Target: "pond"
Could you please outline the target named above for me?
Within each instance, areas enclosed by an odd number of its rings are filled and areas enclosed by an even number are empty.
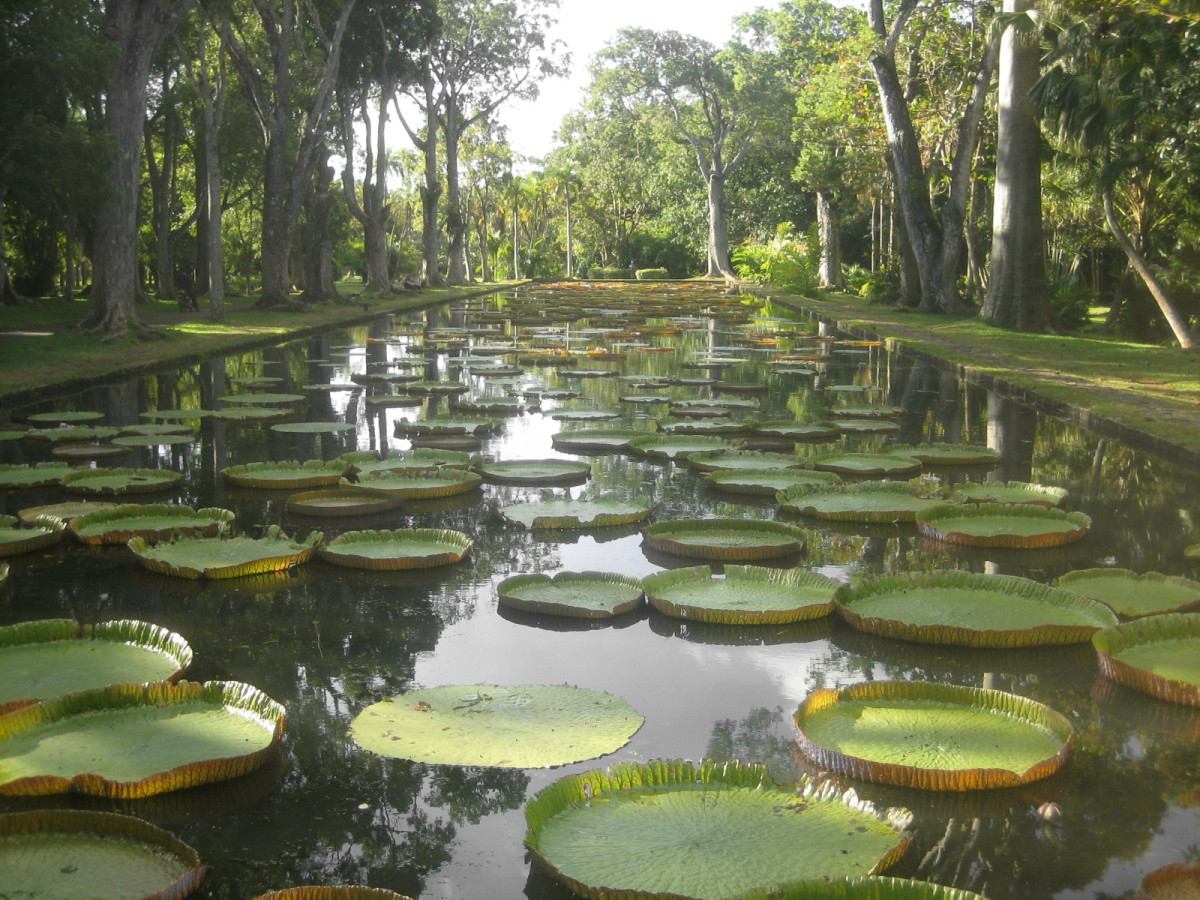
[[[127,549],[72,544],[8,558],[12,574],[0,597],[0,624],[50,617],[146,620],[183,634],[195,651],[191,680],[244,680],[288,709],[283,753],[263,769],[233,781],[132,802],[64,796],[0,800],[0,812],[49,807],[112,809],[144,817],[193,845],[213,870],[199,896],[235,900],[297,884],[364,883],[420,898],[569,897],[569,892],[532,869],[523,846],[525,800],[561,776],[624,761],[715,758],[766,762],[776,782],[791,785],[808,766],[797,750],[792,715],[811,690],[879,679],[916,679],[1007,690],[1042,702],[1067,715],[1076,731],[1073,757],[1058,775],[1020,789],[947,795],[843,780],[868,801],[912,810],[913,847],[892,873],[982,892],[992,899],[1131,898],[1145,874],[1171,862],[1200,862],[1200,710],[1166,704],[1103,680],[1090,644],[1017,650],[964,650],[871,637],[830,617],[796,625],[716,626],[644,611],[597,623],[499,609],[495,586],[516,573],[599,570],[640,577],[698,562],[644,548],[639,527],[554,533],[522,530],[495,517],[491,508],[534,499],[614,497],[652,501],[655,521],[723,517],[794,521],[809,534],[805,554],[770,564],[812,570],[836,579],[944,569],[1019,575],[1046,583],[1073,569],[1110,566],[1198,577],[1183,549],[1196,541],[1200,477],[1007,400],[884,348],[803,336],[814,324],[784,307],[757,305],[702,288],[592,289],[584,309],[575,301],[583,287],[536,286],[88,390],[14,411],[14,417],[71,409],[96,410],[114,425],[137,423],[148,410],[228,408],[254,392],[297,393],[296,420],[347,423],[343,430],[317,434],[280,432],[267,423],[196,419],[192,441],[135,448],[110,464],[171,469],[184,475],[178,489],[154,500],[231,509],[246,534],[274,524],[297,536],[371,528],[432,527],[464,531],[475,544],[462,564],[404,572],[365,572],[314,561],[281,576],[197,582],[145,572]],[[556,452],[550,440],[559,431],[611,426],[651,431],[657,422],[713,421],[708,403],[671,418],[662,400],[750,399],[728,418],[825,419],[831,407],[871,403],[901,409],[892,432],[849,432],[831,441],[795,444],[797,455],[932,442],[984,444],[1000,452],[997,466],[925,469],[943,481],[1019,480],[1067,488],[1070,506],[1092,517],[1092,532],[1081,541],[1045,550],[982,550],[921,538],[913,525],[824,524],[783,512],[773,498],[717,492],[686,465],[616,453],[577,456]],[[438,766],[375,756],[348,737],[350,722],[367,705],[405,691],[448,684],[568,684],[619,695],[646,719],[627,746],[601,758],[548,770]],[[228,466],[260,460],[332,458],[350,450],[407,450],[397,423],[447,412],[452,402],[532,394],[477,451],[490,460],[585,458],[593,468],[587,483],[562,487],[499,485],[351,521],[289,513],[286,492],[234,487],[219,475]],[[462,384],[469,392],[408,407],[367,402],[392,390],[378,375],[404,372]],[[0,491],[0,514],[64,500],[61,489]],[[0,442],[0,463],[42,461],[52,448],[24,440]],[[519,374],[482,375],[488,365],[517,366],[516,341],[522,346]],[[643,323],[630,316],[638,302],[654,316]],[[1052,801],[1062,816],[1038,815]],[[781,367],[785,355],[813,357]]]

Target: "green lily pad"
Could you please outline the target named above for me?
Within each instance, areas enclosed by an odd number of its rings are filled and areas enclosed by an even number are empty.
[[[672,400],[669,407],[674,415],[698,412],[712,415],[719,410],[757,410],[762,406],[758,400],[729,398],[691,398]]]
[[[607,421],[619,419],[622,415],[615,410],[593,409],[576,409],[572,410],[559,410],[551,413],[550,418],[559,421]]]
[[[797,569],[779,570],[758,566],[726,565],[722,577],[716,577],[709,566],[675,569],[648,576],[643,580],[648,600],[659,611],[672,617],[722,624],[780,624],[811,620],[830,614],[834,608],[834,592],[840,587],[838,582],[815,573]]]
[[[792,454],[744,450],[726,450],[704,451],[692,454],[687,457],[688,467],[696,472],[707,473],[721,471],[734,471],[780,469],[805,469],[809,467],[806,461]],[[834,475],[834,480],[838,480],[838,476]]]
[[[63,695],[0,716],[0,795],[32,796],[72,791],[112,798],[138,798],[236,777],[253,770],[265,761],[283,735],[284,708],[250,685],[233,682],[184,683],[121,684]]]
[[[61,411],[59,412],[49,412],[33,414],[26,417],[28,421],[39,423],[75,423],[97,421],[104,418],[104,414],[97,411]]]
[[[66,618],[25,622],[0,628],[0,714],[48,698],[116,683],[175,682],[190,665],[193,657],[191,648],[181,636],[156,625],[132,620],[117,620],[87,626]]]
[[[221,538],[184,538],[152,545],[140,538],[132,539],[128,545],[142,566],[154,573],[192,579],[208,578],[223,579],[285,570],[309,561],[324,537],[320,532],[313,532],[303,541],[295,541],[287,537],[276,525],[272,525],[263,538],[256,539],[245,537]]]
[[[647,434],[647,432],[627,429],[583,429],[575,431],[558,432],[551,437],[552,447],[560,452],[573,453],[604,452],[626,450],[633,439]]]
[[[845,384],[826,385],[825,390],[844,393],[857,394],[880,392],[884,389],[880,386],[868,385]]]
[[[231,384],[240,384],[254,387],[259,386],[273,385],[282,383],[283,378],[275,376],[243,376],[229,379]]]
[[[196,440],[195,436],[190,434],[185,435],[179,434],[160,434],[156,435],[124,435],[113,438],[111,443],[118,446],[127,447],[145,447],[165,445],[188,444]]]
[[[560,571],[551,577],[541,573],[513,576],[505,579],[496,587],[500,605],[529,612],[579,618],[599,619],[614,617],[642,608],[645,598],[642,582],[638,578],[619,574],[587,571],[581,572]]]
[[[1116,682],[1168,702],[1200,707],[1200,614],[1165,614],[1145,617],[1132,622],[1120,624],[1096,633],[1092,638],[1102,674]]]
[[[244,487],[276,489],[292,489],[315,488],[336,485],[351,466],[341,458],[329,461],[313,460],[305,462],[289,461],[271,462],[263,461],[231,466],[220,471],[223,478],[232,484]]]
[[[466,452],[428,448],[415,448],[408,451],[393,451],[381,458],[376,453],[368,451],[357,451],[345,454],[338,458],[349,463],[348,475],[359,475],[385,471],[402,471],[406,472],[435,471],[442,468],[467,470],[479,462],[479,458]]]
[[[67,427],[31,429],[23,434],[26,439],[55,443],[88,442],[106,440],[117,435],[119,431],[117,427],[76,425]]]
[[[367,530],[344,533],[319,550],[321,558],[333,564],[352,568],[382,570],[422,569],[459,563],[470,551],[474,543],[463,533],[451,529],[427,529]]]
[[[1058,586],[1101,602],[1119,615],[1131,618],[1170,612],[1181,612],[1200,605],[1200,583],[1191,579],[1151,572],[1140,575],[1128,569],[1114,568],[1093,568],[1065,573],[1057,579]]]
[[[195,408],[187,409],[168,409],[149,411],[140,413],[138,417],[154,421],[175,421],[204,418],[213,414],[211,410]]]
[[[554,500],[520,503],[494,509],[495,513],[506,521],[531,529],[568,530],[622,526],[646,521],[654,511],[645,500],[623,501],[612,498],[600,498],[592,501],[576,500]]]
[[[183,480],[183,473],[173,470],[138,468],[101,468],[97,469],[81,469],[64,475],[62,481],[64,488],[69,492],[97,496],[110,496],[141,493],[152,493],[173,489]]]
[[[841,418],[837,420],[838,428],[844,433],[851,434],[881,434],[898,432],[900,428],[899,424],[879,418],[860,419],[848,418]]]
[[[796,485],[828,485],[840,482],[839,476],[834,473],[800,468],[781,468],[768,469],[737,469],[711,472],[708,476],[709,485],[718,490],[740,494],[774,496]]]
[[[195,431],[192,426],[184,424],[158,423],[144,423],[146,424],[124,425],[120,426],[120,436],[145,435],[181,435],[194,436]]]
[[[55,446],[51,451],[51,455],[54,459],[66,461],[95,461],[114,458],[126,455],[132,452],[131,448],[108,443],[73,442]]]
[[[287,511],[292,514],[322,516],[351,516],[374,515],[398,509],[403,503],[403,496],[394,496],[344,483],[341,487],[301,492],[288,496]]]
[[[848,452],[818,455],[812,459],[813,467],[820,470],[835,472],[842,475],[899,477],[919,473],[922,463],[914,458],[895,455]]]
[[[749,435],[752,431],[754,423],[748,420],[718,419],[690,419],[679,421],[662,421],[658,423],[658,434],[662,436],[695,435]]]
[[[323,886],[298,886],[269,892],[258,896],[253,900],[411,900],[406,896],[386,889],[355,885],[325,885]]]
[[[213,418],[220,421],[233,423],[244,422],[256,422],[280,420],[290,418],[295,415],[295,411],[289,407],[249,407],[232,407],[217,411],[212,414]]]
[[[768,892],[755,890],[745,894],[742,900],[985,900],[982,895],[969,891],[952,888],[928,882],[882,876],[863,876],[850,878],[824,878],[802,881]]]
[[[0,515],[0,557],[20,554],[46,548],[58,544],[66,524],[61,520],[46,516],[37,517],[28,527],[19,527],[19,520],[14,516]]]
[[[768,421],[755,424],[752,431],[757,435],[785,438],[797,442],[812,441],[810,442],[831,441],[840,436],[841,429],[839,424],[824,422]]]
[[[653,459],[663,459],[667,460],[686,459],[697,453],[738,449],[738,444],[728,439],[717,436],[697,435],[684,435],[680,436],[659,434],[650,434],[630,441],[630,448],[634,453]]]
[[[644,765],[625,764],[565,777],[543,789],[526,806],[526,845],[540,868],[588,900],[616,897],[688,897],[703,900],[735,900],[758,888],[773,896],[782,886],[805,880],[862,875],[886,870],[904,854],[910,840],[902,831],[909,817],[896,809],[883,816],[849,792],[841,796],[833,788],[817,789],[805,780],[795,792],[774,787],[763,765],[653,761]]]
[[[1090,529],[1091,521],[1085,514],[1025,505],[1003,504],[968,504],[959,506],[941,506],[924,512],[917,517],[917,525],[922,534],[945,542],[971,546],[1027,549],[1055,547],[1084,538]]]
[[[782,509],[825,520],[878,523],[914,522],[918,513],[946,504],[944,498],[924,496],[921,488],[902,482],[860,482],[852,484],[799,484],[780,492],[777,497]]]
[[[178,535],[215,537],[225,532],[235,518],[233,511],[217,508],[194,509],[190,507],[170,504],[155,504],[151,505],[125,504],[102,510],[89,512],[72,519],[67,528],[82,542],[93,545],[112,544],[124,544],[138,536],[151,544]]]
[[[743,562],[791,555],[803,552],[807,543],[807,533],[795,526],[772,521],[720,518],[708,519],[687,519],[654,524],[643,530],[644,545],[651,549],[676,555],[718,561]]]
[[[878,405],[845,405],[833,407],[829,410],[834,416],[852,418],[888,418],[902,416],[904,411],[901,407]]]
[[[484,479],[490,483],[521,485],[575,484],[587,480],[591,475],[591,465],[580,460],[546,459],[502,461],[480,464],[477,469]]]
[[[502,420],[486,418],[451,418],[447,417],[416,421],[403,419],[396,423],[395,429],[397,436],[475,435],[482,436],[498,433],[503,425]]]
[[[409,692],[366,707],[353,721],[349,734],[362,748],[383,756],[406,759],[429,764],[518,768],[544,768],[572,763],[612,753],[626,744],[645,720],[623,700],[612,695],[566,685],[524,685],[506,686],[480,684],[446,686]]]
[[[65,524],[81,515],[102,510],[115,508],[121,504],[82,500],[43,505],[23,509],[18,512],[18,518],[21,524],[28,526],[35,524],[38,518],[43,517],[62,520]]]
[[[837,690],[819,689],[808,696],[795,715],[800,750],[824,769],[872,781],[924,789],[960,791],[1016,787],[1048,777],[1065,765],[1071,750],[1073,731],[1066,717],[1037,702],[1007,692],[915,681],[874,681],[855,684]]]
[[[499,415],[515,415],[524,411],[525,407],[524,401],[516,397],[495,397],[493,398],[483,398],[470,401],[460,401],[451,403],[452,411],[470,414]]]
[[[907,445],[900,444],[887,447],[884,452],[917,459],[927,465],[950,466],[995,465],[1001,460],[999,452],[985,446],[976,446],[945,444],[933,444]]]
[[[112,813],[77,810],[38,810],[0,815],[0,869],[3,873],[6,897],[63,900],[181,900],[201,887],[208,871],[193,848],[143,819]]]
[[[218,398],[224,403],[247,404],[257,405],[278,403],[278,404],[299,402],[305,399],[304,394],[261,392],[253,392],[253,393],[230,395]]]
[[[271,430],[281,433],[319,434],[353,431],[358,425],[352,422],[310,422],[299,422],[283,423],[270,426]]]
[[[34,464],[0,464],[0,490],[45,487],[61,485],[63,476],[79,468],[64,462],[46,462]]]
[[[361,476],[358,483],[361,488],[411,500],[447,497],[469,492],[478,488],[484,478],[475,472],[459,469],[438,469],[433,471],[419,471],[389,470],[374,472]]]
[[[1068,495],[1067,489],[1024,482],[1012,481],[1008,482],[969,483],[957,485],[951,499],[958,502],[1024,504],[1047,507],[1056,507],[1062,504]]]
[[[1189,864],[1181,862],[1174,862],[1153,870],[1142,879],[1136,896],[1138,900],[1191,900],[1200,895],[1200,864]]]
[[[984,575],[953,571],[874,578],[855,588],[843,587],[836,597],[839,613],[849,625],[863,631],[915,642],[980,647],[1020,647],[1088,642],[1096,631],[1117,624],[1116,616],[1102,604],[1064,589],[1051,587],[1016,576]]]
[[[414,394],[382,394],[366,397],[365,402],[370,409],[384,409],[422,406],[427,397]]]
[[[18,440],[24,437],[28,429],[15,430],[9,429],[4,429],[0,431],[0,442]]]

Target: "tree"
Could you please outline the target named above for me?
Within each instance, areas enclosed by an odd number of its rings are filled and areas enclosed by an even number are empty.
[[[690,148],[707,191],[708,224],[707,276],[737,279],[729,260],[729,234],[726,180],[740,166],[758,134],[768,95],[761,81],[747,76],[747,69],[737,70],[735,54],[723,55],[709,42],[675,32],[656,32],[644,29],[621,29],[614,44],[602,51],[599,57],[612,84],[610,90],[638,95],[647,103],[665,105],[680,140]]]
[[[156,52],[194,5],[194,0],[110,0],[105,5],[103,33],[113,44],[114,52],[105,90],[104,125],[115,149],[109,174],[111,191],[96,215],[92,254],[94,273],[89,311],[79,327],[107,338],[118,338],[139,325],[134,305],[138,290],[137,241],[137,215],[140,196],[143,125],[147,107],[150,66]]]
[[[1001,327],[1038,332],[1046,330],[1049,323],[1049,298],[1043,246],[1041,190],[1041,138],[1038,117],[1031,93],[1039,75],[1040,50],[1032,0],[1004,0],[1006,19],[999,58],[998,129],[991,262],[987,298],[980,315],[984,320]]]

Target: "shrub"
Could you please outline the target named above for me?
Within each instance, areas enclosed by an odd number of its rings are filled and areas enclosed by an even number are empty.
[[[647,268],[636,270],[635,275],[637,280],[651,281],[667,279],[669,276],[667,268]]]
[[[766,244],[748,242],[733,252],[732,261],[739,278],[761,284],[769,284],[779,289],[793,293],[809,293],[815,290],[818,284],[815,245],[794,234],[790,223],[784,223],[778,226],[775,238]]]
[[[597,266],[591,268],[588,273],[588,278],[596,280],[617,279],[629,279],[633,277],[633,271],[629,268]]]

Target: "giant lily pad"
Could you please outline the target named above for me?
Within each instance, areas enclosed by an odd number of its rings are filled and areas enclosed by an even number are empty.
[[[999,452],[988,447],[946,444],[922,444],[918,445],[894,445],[887,448],[885,453],[914,458],[927,465],[948,466],[995,465],[1000,459]]]
[[[277,403],[281,404],[299,402],[305,399],[304,394],[288,393],[254,392],[252,393],[223,396],[219,398],[222,402],[239,404],[244,403],[255,405]]]
[[[713,519],[687,519],[650,525],[643,532],[645,547],[680,556],[720,561],[743,562],[798,554],[806,548],[807,536],[803,530],[794,526],[774,521],[717,518]]]
[[[257,539],[247,537],[217,538],[182,538],[152,546],[142,538],[135,538],[127,544],[141,564],[151,572],[191,579],[207,578],[224,579],[285,570],[309,561],[323,539],[322,533],[313,532],[303,541],[293,541],[275,525],[271,525],[264,537]]]
[[[139,621],[119,620],[86,625],[67,619],[48,619],[0,627],[0,714],[42,699],[116,683],[176,681],[192,661],[192,650],[181,636],[155,625]]]
[[[558,432],[551,437],[553,449],[569,453],[578,453],[618,451],[628,449],[631,441],[635,438],[644,436],[648,432],[623,429],[586,429],[574,431]]]
[[[836,472],[841,475],[899,477],[918,473],[922,465],[918,459],[891,454],[880,454],[847,452],[820,455],[812,459],[812,466],[819,470]]]
[[[269,892],[258,896],[253,900],[411,900],[406,896],[386,889],[356,885],[324,885],[322,886],[298,886]]]
[[[236,777],[261,766],[283,735],[285,709],[252,686],[235,682],[186,683],[122,684],[72,693],[27,706],[0,717],[0,794],[29,796],[73,791],[113,798],[138,798]]]
[[[1006,692],[926,682],[902,681],[877,681],[854,684],[837,690],[819,689],[808,696],[795,714],[800,750],[823,768],[870,781],[934,790],[969,790],[1017,787],[1049,776],[1065,765],[1071,750],[1073,731],[1066,717],[1037,702]]]
[[[983,895],[928,882],[882,876],[862,876],[845,878],[823,878],[801,881],[769,892],[756,890],[746,893],[741,900],[984,900]]]
[[[1086,514],[1026,505],[992,504],[945,506],[926,511],[916,518],[921,533],[942,541],[970,546],[1030,549],[1060,546],[1083,538],[1089,531],[1091,520]]]
[[[165,434],[139,435],[124,435],[113,438],[112,443],[117,446],[128,447],[145,447],[191,443],[196,439],[193,434]]]
[[[104,418],[104,414],[97,411],[77,411],[48,412],[33,414],[26,417],[29,422],[42,423],[52,423],[59,424],[97,421]]]
[[[460,469],[439,469],[434,471],[419,471],[411,472],[400,470],[374,472],[360,478],[358,483],[361,488],[411,500],[447,497],[469,492],[479,487],[484,478],[474,472]]]
[[[689,454],[687,459],[689,468],[696,472],[707,473],[721,471],[765,470],[770,469],[792,468],[805,469],[808,465],[806,461],[792,454],[744,450],[732,450],[726,449]],[[835,474],[831,480],[839,480]]]
[[[337,484],[350,468],[350,464],[340,458],[329,461],[313,460],[301,463],[296,461],[266,462],[254,462],[231,466],[220,471],[223,478],[232,484],[244,487],[276,489],[298,489],[323,487]]]
[[[51,456],[57,460],[77,462],[82,461],[90,462],[119,457],[133,453],[132,448],[109,443],[74,442],[54,447],[51,451]]]
[[[1169,612],[1180,612],[1200,605],[1200,583],[1191,579],[1152,572],[1139,575],[1131,570],[1119,568],[1095,568],[1069,572],[1059,577],[1057,585],[1103,603],[1120,615],[1131,618]]]
[[[333,564],[353,568],[379,570],[396,570],[430,568],[459,562],[470,552],[473,542],[463,533],[450,529],[426,529],[368,530],[344,533],[319,550],[321,558]]]
[[[117,427],[103,426],[76,425],[67,427],[31,429],[23,434],[26,439],[53,443],[88,442],[108,439],[117,435],[119,431]]]
[[[687,435],[649,434],[630,441],[630,448],[634,453],[654,459],[676,460],[689,458],[693,454],[710,451],[733,450],[738,448],[738,444],[725,438],[717,436],[697,435]]]
[[[499,484],[530,485],[574,484],[587,480],[591,474],[591,464],[582,461],[559,459],[524,460],[502,461],[481,464],[476,468],[486,481]]]
[[[395,431],[398,436],[416,436],[473,435],[478,437],[498,433],[503,425],[502,420],[487,418],[447,418],[413,421],[402,419],[395,424]]]
[[[0,515],[0,557],[30,552],[52,546],[60,541],[65,525],[62,520],[47,516],[40,516],[32,521],[29,527],[19,527],[19,520],[14,516]]]
[[[64,462],[47,462],[35,464],[8,464],[0,465],[0,489],[34,488],[60,485],[64,476],[78,468]]]
[[[550,414],[551,418],[558,421],[578,421],[582,422],[615,420],[620,418],[620,413],[614,410],[598,409],[573,409],[569,410],[559,410]]]
[[[1135,900],[1193,900],[1200,895],[1200,864],[1189,864],[1181,862],[1175,862],[1151,871],[1141,881]]]
[[[544,768],[586,760],[614,752],[626,744],[645,720],[623,700],[611,695],[566,685],[449,685],[409,692],[366,707],[352,722],[350,734],[363,749],[385,756],[432,764],[516,768]]]
[[[1005,482],[969,483],[957,485],[952,499],[957,502],[1024,504],[1047,507],[1056,507],[1061,505],[1068,495],[1067,490],[1063,488],[1016,481]]]
[[[447,380],[424,380],[406,383],[403,388],[406,393],[425,395],[454,395],[464,393],[470,390],[470,386],[457,381]]]
[[[1093,636],[1092,642],[1097,652],[1101,673],[1114,681],[1166,701],[1191,706],[1200,706],[1200,614],[1166,614],[1147,617],[1100,631]]]
[[[337,517],[371,515],[388,512],[399,508],[403,503],[403,497],[346,484],[341,487],[294,493],[288,497],[287,509],[290,514]]]
[[[107,509],[90,512],[72,519],[68,528],[80,540],[91,545],[122,544],[140,536],[150,544],[177,535],[214,537],[224,532],[234,520],[234,512],[225,509],[215,508],[194,509],[190,507],[165,504],[142,505],[126,504]]]
[[[768,421],[756,423],[752,429],[756,435],[784,438],[797,442],[809,442],[832,441],[841,434],[841,427],[836,423],[822,422]]]
[[[878,523],[915,522],[916,514],[946,504],[943,498],[923,496],[922,487],[900,482],[860,482],[852,484],[798,484],[778,493],[777,498],[783,509],[804,515],[827,520]]]
[[[27,526],[35,524],[38,518],[43,516],[55,519],[61,519],[65,524],[82,515],[102,510],[115,508],[122,504],[100,501],[78,500],[42,505],[19,510],[18,518],[22,524]]]
[[[565,777],[543,789],[526,806],[526,844],[538,865],[577,894],[590,899],[687,896],[701,900],[735,900],[758,888],[773,896],[782,886],[806,879],[822,879],[876,873],[891,867],[907,850],[907,814],[893,809],[885,818],[850,792],[840,796],[833,788],[816,789],[806,780],[798,793],[773,786],[763,765],[653,761],[644,765],[625,764]]]
[[[350,422],[333,422],[307,421],[301,422],[282,423],[270,426],[271,430],[281,433],[322,434],[351,431],[357,427],[356,423]]]
[[[338,457],[350,464],[349,475],[360,475],[384,471],[402,471],[406,472],[433,471],[443,468],[452,469],[467,469],[479,461],[477,457],[465,452],[427,448],[415,448],[406,452],[394,451],[381,458],[375,453],[368,451],[355,451]]]
[[[613,498],[600,498],[592,501],[560,500],[538,501],[510,505],[495,510],[498,515],[507,521],[532,529],[570,530],[630,525],[647,520],[653,511],[646,501],[623,501]]]
[[[153,421],[179,421],[204,418],[214,413],[210,410],[195,408],[187,409],[166,409],[150,411],[140,413],[138,417]]]
[[[288,419],[295,415],[294,409],[290,407],[265,407],[248,406],[244,407],[232,407],[213,412],[212,417],[220,421],[234,423],[252,423]]]
[[[974,574],[965,572],[937,572],[875,578],[855,588],[843,587],[836,596],[840,616],[858,630],[916,642],[981,647],[1017,647],[1087,642],[1096,631],[1116,624],[1116,616],[1102,604],[1066,590],[1047,586],[1016,576]]]
[[[41,810],[0,815],[0,871],[4,872],[5,897],[64,900],[181,900],[196,891],[204,881],[208,871],[193,848],[143,819],[112,813],[78,810]]]
[[[762,470],[744,469],[725,471],[714,471],[708,477],[709,484],[714,488],[722,491],[741,494],[774,496],[796,485],[828,485],[840,481],[839,476],[833,473],[797,468],[778,468]]]
[[[630,576],[601,572],[577,572],[561,571],[551,577],[541,573],[513,576],[505,579],[496,587],[500,605],[529,612],[589,619],[609,618],[639,609],[643,606],[645,597],[642,582]]]
[[[62,481],[67,492],[98,496],[109,496],[142,493],[152,493],[171,489],[182,481],[183,473],[172,470],[137,468],[102,468],[98,469],[81,469],[64,475]]]
[[[839,586],[838,582],[815,573],[797,569],[779,570],[758,566],[726,565],[722,577],[715,577],[709,566],[669,570],[648,576],[643,581],[649,602],[662,613],[675,617],[722,624],[782,624],[821,618],[834,610],[833,596]]]

